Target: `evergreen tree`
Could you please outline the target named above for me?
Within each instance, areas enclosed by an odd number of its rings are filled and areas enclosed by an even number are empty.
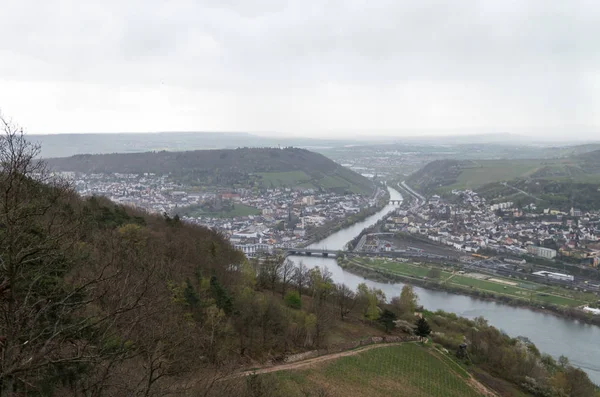
[[[431,333],[431,329],[427,321],[422,317],[420,317],[416,322],[417,328],[416,332],[417,336],[422,337],[420,338],[425,338]]]
[[[229,315],[232,311],[233,307],[231,299],[226,289],[218,282],[217,278],[213,275],[210,279],[210,290],[213,297],[218,308],[223,310],[225,314]]]
[[[395,326],[394,322],[397,318],[395,314],[391,311],[387,309],[385,309],[382,313],[378,320],[385,328],[386,332],[390,332]]]
[[[184,298],[189,306],[193,307],[197,307],[200,301],[200,299],[198,295],[191,284],[189,279],[187,280],[186,281],[186,286],[183,292]]]

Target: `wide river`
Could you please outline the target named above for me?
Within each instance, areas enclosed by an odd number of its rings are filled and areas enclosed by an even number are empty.
[[[523,308],[517,308],[499,303],[481,300],[461,295],[415,287],[415,291],[419,298],[419,303],[429,310],[435,311],[439,309],[472,319],[479,316],[486,318],[490,324],[502,330],[512,337],[525,336],[535,343],[540,350],[557,358],[561,355],[567,356],[572,364],[584,370],[593,382],[600,385],[600,327],[586,324],[572,320],[560,318],[551,314],[542,313]],[[400,294],[403,284],[399,283],[388,284],[372,281],[345,271],[337,265],[336,260],[322,257],[296,257],[289,257],[296,262],[303,261],[308,267],[325,266],[331,271],[334,282],[343,283],[355,290],[361,281],[370,286],[382,289],[389,299]],[[356,236],[365,228],[372,225],[396,207],[389,204],[378,213],[369,217],[362,222],[335,233],[311,246],[330,249],[343,249],[346,243]],[[392,200],[402,199],[401,194],[394,189],[388,188]]]

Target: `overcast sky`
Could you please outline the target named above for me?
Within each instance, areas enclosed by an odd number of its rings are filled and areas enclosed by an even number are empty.
[[[3,0],[0,15],[0,110],[32,133],[183,131],[251,131],[313,136],[348,136],[353,134],[414,135],[417,130],[462,132],[497,131],[568,134],[579,131],[591,138],[600,125],[600,6],[599,0],[478,0],[468,1],[332,0],[207,0],[203,1],[109,0],[97,1],[75,0]]]

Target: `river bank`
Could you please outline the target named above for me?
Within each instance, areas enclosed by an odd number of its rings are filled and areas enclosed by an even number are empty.
[[[549,304],[542,304],[538,302],[533,302],[529,300],[516,298],[487,291],[483,291],[475,289],[465,288],[432,280],[425,280],[420,278],[394,274],[380,269],[376,269],[348,261],[338,261],[337,264],[343,269],[354,274],[377,282],[390,283],[402,282],[407,283],[431,290],[448,292],[450,293],[468,296],[485,301],[490,301],[505,304],[514,307],[524,308],[543,313],[553,314],[563,318],[580,321],[592,325],[600,325],[600,318],[575,308]]]

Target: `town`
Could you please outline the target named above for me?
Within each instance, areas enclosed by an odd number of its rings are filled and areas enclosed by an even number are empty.
[[[205,226],[219,231],[228,238],[234,246],[251,258],[258,252],[272,252],[276,249],[300,246],[310,243],[313,233],[335,222],[358,214],[367,209],[374,211],[385,195],[385,189],[378,187],[371,197],[355,194],[339,194],[311,189],[295,189],[287,187],[256,189],[239,188],[231,189],[197,189],[174,182],[166,175],[158,175],[151,173],[138,174],[110,173],[89,174],[70,172],[57,172],[55,176],[69,180],[81,196],[104,196],[119,204],[139,208],[149,212],[174,216],[186,222]]]
[[[193,189],[169,180],[168,175],[142,174],[88,174],[69,172],[61,172],[56,175],[71,181],[77,192],[83,196],[102,195],[119,204],[141,208],[151,213],[177,215],[184,221],[202,225],[221,231],[240,249],[249,256],[262,250],[269,252],[277,248],[290,248],[301,246],[307,242],[312,231],[336,219],[342,219],[377,205],[384,192],[381,188],[372,198],[353,193],[344,195],[307,189],[296,189],[285,187],[254,190],[244,188],[205,190]],[[600,211],[584,212],[574,208],[567,212],[546,208],[537,208],[534,202],[519,208],[511,202],[489,203],[472,190],[453,190],[446,199],[434,194],[428,199],[407,194],[406,204],[387,217],[380,231],[420,236],[458,252],[480,254],[491,250],[503,253],[507,258],[529,255],[546,259],[557,258],[586,267],[597,267],[600,260]],[[407,247],[397,242],[380,239],[379,243],[367,242],[362,249],[380,251],[400,250]]]
[[[600,211],[586,213],[574,208],[567,212],[563,212],[549,208],[539,210],[534,203],[519,207],[510,202],[490,204],[476,193],[470,190],[453,190],[451,199],[443,200],[438,195],[434,195],[421,205],[413,206],[408,210],[399,208],[394,216],[390,216],[384,226],[385,231],[405,233],[424,236],[433,242],[448,246],[457,251],[474,254],[491,250],[510,256],[530,255],[546,259],[560,258],[569,262],[589,267],[597,267],[600,257]]]

